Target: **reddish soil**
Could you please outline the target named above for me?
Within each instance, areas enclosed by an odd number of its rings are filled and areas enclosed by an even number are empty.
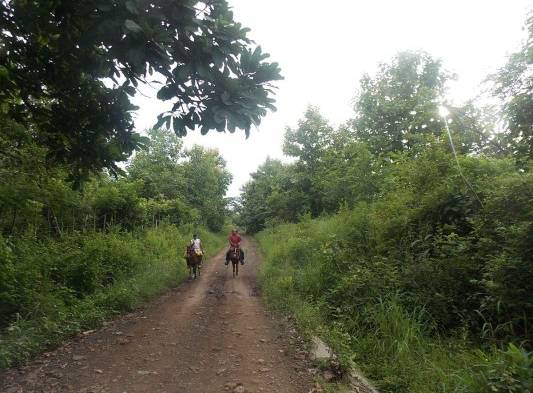
[[[310,366],[301,347],[301,341],[292,329],[266,312],[260,300],[256,279],[257,267],[261,260],[254,241],[244,240],[243,247],[247,252],[247,260],[236,279],[232,277],[231,267],[224,266],[224,249],[205,264],[201,277],[187,282],[167,293],[141,310],[127,315],[94,332],[86,332],[64,344],[61,348],[45,354],[28,366],[0,374],[0,391],[8,393],[23,392],[128,392],[185,392],[189,393],[232,392],[281,392],[294,393],[315,391]]]

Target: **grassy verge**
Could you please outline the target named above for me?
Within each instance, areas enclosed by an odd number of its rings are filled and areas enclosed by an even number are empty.
[[[190,237],[193,229],[188,227],[163,226],[136,233],[98,233],[71,235],[56,241],[38,242],[34,239],[20,239],[16,242],[3,241],[0,245],[0,280],[0,301],[0,313],[4,327],[0,334],[0,369],[16,365],[57,344],[80,331],[97,327],[105,320],[124,312],[134,309],[169,287],[178,285],[188,274],[182,257],[184,246]],[[199,230],[199,234],[209,257],[219,250],[225,242],[225,235]]]
[[[375,258],[371,264],[365,264],[352,254],[349,261],[342,264],[338,263],[346,243],[335,239],[349,232],[345,215],[341,214],[333,217],[280,226],[262,232],[256,236],[266,257],[259,274],[263,293],[267,301],[274,309],[292,315],[304,333],[320,334],[334,349],[344,367],[358,367],[383,392],[399,393],[470,392],[520,392],[533,391],[533,356],[511,344],[501,349],[471,342],[465,330],[441,335],[430,323],[423,306],[408,309],[402,303],[402,293],[385,284],[395,279],[393,269],[382,260]],[[353,264],[348,271],[346,263]]]

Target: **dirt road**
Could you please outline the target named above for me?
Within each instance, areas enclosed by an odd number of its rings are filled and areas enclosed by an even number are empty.
[[[268,392],[307,393],[312,390],[313,382],[307,361],[298,347],[298,340],[266,312],[259,299],[256,274],[260,256],[253,242],[245,240],[243,245],[247,253],[247,261],[238,278],[232,278],[231,268],[223,266],[224,250],[205,264],[200,279],[187,282],[138,311],[106,325],[102,330],[88,333],[70,341],[54,352],[47,354],[21,370],[12,370],[0,376],[1,392],[95,392],[168,392],[200,393],[221,392]]]

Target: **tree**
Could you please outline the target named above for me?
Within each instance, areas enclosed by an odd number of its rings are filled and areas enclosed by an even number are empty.
[[[303,119],[299,120],[297,129],[287,128],[283,147],[283,151],[286,155],[297,158],[300,165],[312,170],[316,169],[323,153],[328,144],[333,130],[326,119],[321,115],[317,107],[309,106],[304,114]]]
[[[72,201],[76,200],[78,194],[71,189],[71,185],[57,179],[66,178],[66,170],[60,166],[49,167],[44,163],[47,150],[33,141],[30,133],[23,126],[8,118],[0,118],[0,232],[9,234],[16,233],[19,227],[36,231],[39,227],[41,215],[45,217],[48,222],[48,228],[59,234],[61,230],[58,218],[60,207],[72,208]]]
[[[220,230],[224,223],[226,208],[226,202],[225,195],[232,178],[225,166],[225,161],[216,150],[205,149],[196,145],[188,150],[183,150],[181,140],[172,131],[165,129],[153,129],[148,132],[149,140],[147,147],[136,155],[128,167],[128,181],[142,184],[141,195],[148,200],[155,200],[158,204],[150,207],[165,215],[172,209],[177,211],[175,215],[183,215],[182,210],[196,210],[191,216],[197,216],[196,211],[200,213],[197,223],[203,222],[214,230]]]
[[[309,210],[308,200],[295,185],[294,170],[293,166],[284,165],[281,161],[268,158],[251,176],[251,179],[242,189],[238,224],[244,226],[248,232],[255,233],[265,228],[268,223],[284,221],[295,222],[301,214]]]
[[[185,199],[190,205],[199,210],[205,222],[209,228],[215,231],[221,230],[223,226],[225,218],[226,204],[225,195],[228,187],[233,177],[225,167],[226,163],[217,150],[209,149],[196,145],[185,153],[186,161],[183,165],[183,174],[185,179],[186,189],[184,196]]]
[[[324,152],[328,148],[333,132],[333,128],[329,125],[327,120],[320,114],[318,108],[310,106],[306,111],[303,118],[299,121],[296,129],[287,128],[283,148],[284,153],[289,156],[297,158],[295,166],[293,181],[298,184],[297,188],[301,189],[304,199],[309,202],[310,212],[315,216],[321,213],[322,207],[319,193],[318,193],[316,184],[317,174]]]
[[[346,204],[351,207],[360,201],[372,201],[379,189],[380,177],[383,175],[380,170],[380,160],[370,153],[366,145],[357,141],[354,137],[353,132],[346,128],[342,128],[333,134],[331,147],[325,151],[320,168],[316,177],[316,182],[321,195],[324,211],[333,213],[337,211],[342,204]]]
[[[505,130],[502,138],[506,150],[513,155],[522,166],[533,159],[533,14],[527,18],[528,38],[520,51],[511,55],[506,65],[490,78],[494,83],[493,93],[501,100],[503,107],[503,115],[505,122]]]
[[[488,106],[483,106],[479,107],[474,101],[469,101],[461,106],[456,106],[446,105],[449,112],[447,118],[456,149],[463,154],[483,154],[489,156],[500,156],[506,154],[505,149],[495,131],[495,127],[498,121],[495,115],[494,107]]]
[[[355,104],[356,116],[352,123],[359,139],[367,144],[372,152],[376,154],[384,154],[410,149],[422,140],[426,134],[440,135],[444,128],[444,123],[439,115],[439,104],[443,96],[446,82],[450,79],[451,75],[442,70],[441,62],[422,52],[403,52],[394,57],[390,64],[381,64],[375,79],[366,74],[360,81],[360,91]]]
[[[141,181],[143,185],[141,195],[146,198],[156,198],[173,199],[183,196],[186,191],[186,181],[182,165],[178,161],[185,158],[182,149],[182,142],[172,131],[164,129],[153,129],[148,131],[149,140],[144,149],[139,151],[131,161],[127,169],[130,180],[137,181]]]
[[[165,80],[158,92],[158,99],[172,101],[172,110],[159,115],[158,126],[172,127],[179,136],[199,126],[203,135],[213,128],[218,131],[243,129],[248,136],[252,124],[258,124],[268,109],[273,109],[272,82],[281,79],[278,64],[266,62],[267,56],[247,38],[248,30],[235,21],[226,0],[202,2],[194,0],[88,0],[81,2],[62,0],[27,1],[23,0],[1,0],[0,8],[0,113],[29,128],[36,142],[48,148],[48,158],[54,162],[67,164],[75,178],[84,178],[91,171],[107,168],[113,172],[120,172],[115,161],[123,161],[144,141],[134,130],[131,112],[136,109],[130,101],[140,83],[148,83],[149,78]]]
[[[358,140],[365,143],[373,154],[388,156],[392,153],[407,151],[413,156],[423,150],[426,144],[448,139],[445,121],[440,112],[440,108],[443,104],[449,111],[448,124],[456,149],[465,154],[471,153],[502,154],[502,148],[498,140],[493,137],[494,120],[489,117],[487,111],[476,107],[471,101],[461,106],[455,106],[446,102],[446,84],[454,76],[442,68],[441,61],[433,58],[425,52],[401,52],[387,64],[381,64],[378,74],[373,78],[366,74],[360,81],[360,90],[356,100],[355,108],[356,114],[352,124]]]

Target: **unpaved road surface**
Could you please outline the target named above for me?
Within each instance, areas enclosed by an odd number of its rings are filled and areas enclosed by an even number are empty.
[[[268,392],[307,393],[313,390],[313,378],[309,371],[310,367],[294,331],[271,317],[265,310],[258,296],[256,274],[260,256],[254,243],[245,239],[242,247],[247,251],[247,260],[236,279],[232,277],[231,266],[227,269],[223,263],[225,249],[204,264],[201,278],[183,284],[140,310],[108,324],[99,331],[82,334],[55,351],[46,354],[26,367],[0,374],[0,391],[9,393],[22,392],[129,392],[176,392],[197,393],[226,392],[249,393]]]

